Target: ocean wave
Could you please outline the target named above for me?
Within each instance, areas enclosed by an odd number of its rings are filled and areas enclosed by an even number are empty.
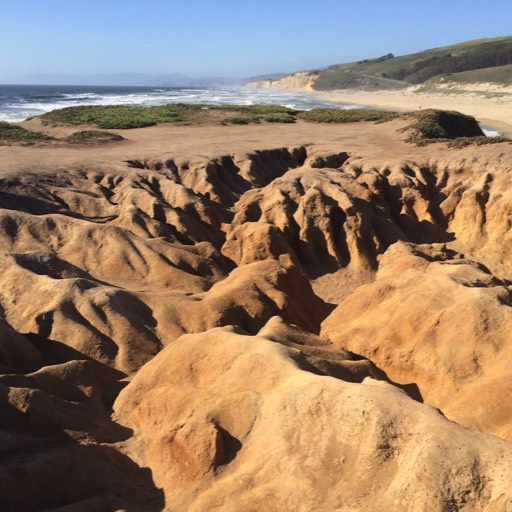
[[[503,133],[483,126],[480,126],[486,137],[494,137],[503,136]]]
[[[120,88],[111,87],[85,88],[81,91],[78,87],[46,86],[42,91],[37,88],[41,86],[24,86],[22,90],[18,90],[19,86],[12,86],[12,91],[3,86],[0,102],[0,120],[19,121],[57,109],[82,105],[135,105],[148,106],[179,102],[197,104],[237,104],[241,105],[274,104],[284,105],[290,108],[305,110],[320,107],[354,108],[345,106],[336,105],[317,99],[313,94],[307,93],[248,88],[244,87],[166,88]]]
[[[31,117],[29,116],[20,116],[19,114],[7,112],[0,112],[0,122],[7,122],[14,123],[24,121],[27,117]]]

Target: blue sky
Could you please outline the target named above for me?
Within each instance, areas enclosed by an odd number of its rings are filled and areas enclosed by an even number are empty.
[[[512,34],[512,0],[392,0],[383,2],[378,0],[182,0],[0,0],[0,82],[10,77],[38,73],[88,75],[98,73],[140,72],[150,74],[180,73],[191,76],[250,76],[265,73],[295,71],[377,56],[390,52],[399,55],[471,39]]]

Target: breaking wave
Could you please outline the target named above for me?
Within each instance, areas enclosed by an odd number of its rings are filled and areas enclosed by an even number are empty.
[[[266,104],[277,104],[301,110],[324,107],[355,108],[359,105],[336,105],[316,98],[313,94],[278,90],[256,89],[241,86],[221,87],[183,87],[179,88],[121,87],[37,86],[19,86],[1,85],[0,90],[0,120],[14,122],[19,121],[57,109],[81,105],[138,105],[147,106],[171,103],[181,103],[238,104],[243,105]]]

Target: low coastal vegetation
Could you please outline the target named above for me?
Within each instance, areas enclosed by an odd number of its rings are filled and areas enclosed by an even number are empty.
[[[81,131],[75,132],[66,138],[66,141],[73,143],[90,143],[120,141],[125,139],[120,135],[109,132],[93,130],[85,130]]]
[[[411,117],[415,121],[407,129],[411,128],[417,130],[419,136],[423,139],[454,139],[458,137],[468,137],[485,136],[474,117],[454,111],[447,111],[432,109],[426,109],[403,115],[406,117]]]
[[[0,122],[0,143],[6,144],[13,143],[21,143],[29,145],[40,142],[54,142],[63,141],[77,144],[119,141],[124,140],[121,135],[103,131],[91,130],[78,131],[62,139],[57,138],[37,131],[27,129],[15,124],[11,124],[7,122]]]
[[[52,140],[52,137],[39,132],[25,129],[17,125],[4,122],[0,122],[0,140],[5,141],[32,142],[46,140]]]
[[[478,146],[491,144],[506,143],[512,143],[512,139],[500,136],[495,136],[491,137],[485,136],[469,137],[458,137],[448,142],[448,147],[455,148],[459,149],[467,146],[474,145]]]
[[[140,128],[165,123],[185,125],[211,124],[230,125],[247,125],[253,123],[294,123],[298,121],[312,123],[388,122],[397,119],[410,121],[401,131],[411,133],[406,141],[420,145],[438,141],[450,141],[451,147],[461,147],[471,144],[485,144],[510,141],[501,137],[486,137],[474,117],[457,112],[429,109],[403,113],[381,110],[357,109],[321,108],[303,111],[276,105],[196,105],[179,103],[153,107],[131,106],[86,106],[70,107],[43,114],[40,118],[43,125],[80,126],[93,125],[99,129],[84,129],[59,139],[9,123],[0,123],[0,139],[4,144],[14,142],[32,144],[38,141],[64,142],[77,144],[102,143],[124,140],[123,136],[103,130]]]
[[[405,141],[421,146],[436,142],[448,142],[449,147],[460,148],[470,145],[494,144],[504,142],[512,142],[510,139],[499,136],[493,137],[486,137],[475,118],[455,111],[446,111],[434,109],[420,110],[401,114],[396,112],[375,110],[355,109],[346,110],[338,109],[323,108],[300,112],[297,117],[307,122],[322,123],[347,123],[364,121],[385,122],[400,118],[409,120],[413,122],[403,128],[402,132],[412,132]]]
[[[91,130],[78,131],[64,138],[57,138],[37,131],[26,129],[18,125],[5,122],[0,122],[0,144],[21,143],[29,145],[40,142],[57,142],[61,141],[78,144],[120,141],[125,139],[121,135],[103,131]]]
[[[448,142],[448,147],[456,148],[460,148],[471,145],[476,145],[493,144],[505,142],[512,142],[510,139],[501,136],[487,137],[478,124],[474,117],[470,116],[454,111],[447,111],[432,109],[427,109],[404,114],[401,116],[413,120],[412,124],[405,127],[403,131],[413,131],[406,141],[422,146],[435,142]]]
[[[370,121],[383,122],[392,120],[400,117],[400,114],[396,112],[364,109],[343,109],[321,108],[301,112],[297,115],[301,119],[308,122],[321,123],[347,123],[363,121]]]
[[[305,111],[301,111],[277,105],[215,105],[169,104],[154,107],[114,106],[88,106],[70,107],[49,112],[39,117],[44,125],[77,125],[92,124],[101,129],[124,129],[141,128],[163,123],[188,124],[197,124],[217,122],[223,125],[244,125],[263,122],[274,123],[294,123],[298,119],[308,122],[321,123],[343,123],[365,121],[388,121],[396,118],[401,115],[395,112],[365,109],[354,109],[322,108]]]
[[[171,105],[147,107],[115,105],[117,106],[84,106],[70,107],[56,110],[43,114],[40,118],[43,124],[48,125],[64,124],[71,125],[93,124],[102,129],[127,129],[147,127],[164,122],[173,122],[178,121],[181,109],[179,104],[175,105]]]
[[[430,79],[428,83],[446,82],[446,81],[464,84],[471,83],[493,83],[505,85],[510,85],[512,82],[512,64],[502,66],[468,71],[451,73]]]
[[[285,107],[272,105],[230,106],[221,106],[222,110],[237,112],[236,115],[230,116],[222,119],[221,125],[235,124],[244,125],[252,123],[259,123],[263,121],[271,123],[295,123],[297,115],[300,111]],[[208,106],[208,108],[214,108],[217,106]]]
[[[293,122],[297,111],[289,108],[276,105],[221,105],[176,103],[150,107],[117,105],[113,106],[85,106],[71,107],[55,110],[44,114],[40,117],[43,124],[48,125],[69,124],[73,125],[92,124],[101,129],[126,129],[141,128],[163,123],[192,124],[200,124],[204,122],[217,121],[222,124],[245,124],[264,121],[271,122]]]

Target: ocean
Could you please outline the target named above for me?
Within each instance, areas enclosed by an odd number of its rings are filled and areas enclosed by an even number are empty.
[[[275,89],[254,89],[240,86],[222,87],[136,87],[104,86],[0,85],[0,121],[17,122],[56,109],[81,105],[140,105],[147,106],[181,102],[185,103],[234,104],[250,105],[257,104],[276,104],[302,110],[323,107],[356,108],[358,105],[341,105],[319,100],[314,95],[309,93],[284,91]]]

